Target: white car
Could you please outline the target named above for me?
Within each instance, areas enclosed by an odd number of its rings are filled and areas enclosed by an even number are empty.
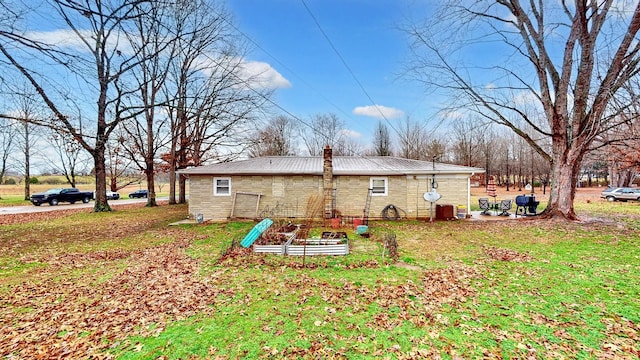
[[[613,188],[611,187],[601,192],[601,197],[611,202],[616,201],[622,201],[635,200],[640,201],[640,188],[633,188],[623,187]]]
[[[107,200],[115,200],[119,199],[120,196],[118,192],[106,191],[106,194]]]
[[[119,199],[120,196],[118,192],[115,192],[107,190],[106,192],[106,196],[107,200],[115,200]],[[95,197],[95,191],[94,193],[94,199]]]

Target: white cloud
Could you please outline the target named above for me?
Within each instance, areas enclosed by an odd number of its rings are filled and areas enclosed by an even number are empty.
[[[258,89],[270,89],[287,88],[291,87],[291,83],[268,63],[243,59],[239,58],[231,61],[239,61],[240,65],[240,70],[238,74],[240,78],[253,88]],[[92,47],[92,37],[96,35],[88,30],[80,30],[77,34],[71,30],[53,30],[55,31],[41,32],[35,31],[25,34],[29,39],[56,46],[73,50],[80,52],[85,52],[89,50],[83,39],[87,41]],[[133,50],[130,44],[130,39],[116,32],[108,38],[107,49],[117,49],[121,54],[133,55]],[[194,65],[194,69],[199,69],[211,76],[211,71],[206,70],[211,66],[218,66],[217,62],[214,55],[201,55]]]
[[[339,132],[343,135],[350,138],[361,138],[362,136],[362,134],[356,131],[347,129],[343,129]]]
[[[47,44],[79,51],[87,51],[89,49],[83,40],[88,42],[89,46],[94,46],[96,41],[91,39],[95,37],[95,33],[88,30],[81,30],[77,33],[71,30],[53,30],[55,31],[40,32],[36,31],[28,32],[26,35],[27,38]],[[123,35],[121,37],[119,33],[115,32],[107,39],[107,49],[116,49],[124,54],[133,54],[133,51],[128,39]]]
[[[530,91],[521,91],[513,96],[513,102],[517,105],[523,106],[524,105],[535,105],[537,106],[540,102],[536,94],[535,94]]]
[[[240,77],[254,88],[272,89],[285,88],[290,88],[292,84],[276,70],[267,63],[255,61],[248,61],[244,60],[241,65]]]
[[[448,110],[444,110],[439,113],[440,118],[447,120],[456,120],[464,118],[465,115],[466,114],[459,110],[446,109]]]
[[[371,106],[362,106],[354,108],[355,109],[351,112],[356,115],[360,115],[372,117],[379,119],[393,119],[400,118],[404,116],[404,112],[398,109],[393,108],[380,105],[373,105]]]
[[[86,46],[77,34],[70,30],[53,30],[55,31],[42,32],[34,31],[26,33],[26,37],[32,40],[48,44],[69,48],[78,49],[76,50],[86,49]],[[80,36],[88,38],[90,36],[88,31],[80,31]]]

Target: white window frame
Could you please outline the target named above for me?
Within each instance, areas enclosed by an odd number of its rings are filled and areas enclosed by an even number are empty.
[[[384,181],[384,193],[380,193],[372,192],[372,196],[388,196],[388,184],[389,182],[387,177],[371,177],[370,180],[370,189],[374,189],[374,181],[380,181],[380,180]]]
[[[231,178],[229,177],[214,177],[213,180],[213,184],[214,196],[231,196],[232,190],[231,192],[232,187]],[[228,188],[228,192],[219,192],[219,188],[223,188],[223,186],[218,187],[218,181],[221,180],[225,180],[228,182],[228,186],[225,187]]]

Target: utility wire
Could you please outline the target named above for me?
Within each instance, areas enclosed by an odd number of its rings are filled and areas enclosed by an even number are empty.
[[[317,129],[312,125],[305,121],[289,111],[258,90],[254,89],[248,81],[242,78],[233,71],[229,72],[236,80],[240,82],[249,90],[254,93],[259,97],[270,103],[282,111],[303,124],[311,129],[315,133],[325,137],[328,141],[328,137],[319,129]],[[356,154],[356,156],[371,162],[376,166],[381,166],[389,170],[395,170],[390,167],[386,166],[385,163],[381,164],[366,156],[360,154]],[[205,57],[209,59],[213,63],[219,66],[224,66],[215,59],[209,54],[205,53]]]
[[[230,73],[249,90],[254,93],[280,110],[309,128],[315,133],[329,140],[327,136],[320,129],[316,129],[313,125],[307,122],[289,111],[282,106],[252,87],[247,80],[241,78],[234,72]],[[317,90],[278,59],[261,46],[229,20],[224,17],[224,21],[237,31],[249,41],[301,80],[308,86],[319,94],[327,102],[346,115],[346,113],[326,98]],[[341,55],[324,32],[304,1],[302,0],[305,6],[319,28],[333,49],[347,68],[365,94],[374,105],[383,118],[385,119],[396,133],[400,133],[393,126],[371,98]],[[205,56],[214,63],[221,65],[207,53]],[[359,157],[373,162],[373,160],[360,154],[355,154]],[[380,166],[377,162],[373,163]]]
[[[255,89],[247,80],[242,78],[234,71],[228,72],[239,82],[243,84],[248,90],[254,93],[259,97],[271,104],[294,119],[306,126],[310,129],[317,135],[318,135],[328,142],[330,140],[328,136],[320,129],[315,128],[314,126],[286,109],[282,106],[274,101],[263,93]],[[218,59],[214,59],[209,53],[202,54],[215,65],[221,67],[225,67],[227,66],[218,61]]]
[[[396,133],[396,134],[400,136],[400,132],[396,129],[390,121],[380,109],[379,107],[359,80],[346,61],[323,29],[318,20],[307,4],[305,0],[301,0],[302,3],[317,27],[332,49],[338,57],[349,73],[371,103],[376,109],[382,117]]]
[[[252,38],[227,19],[223,17],[223,20],[233,28],[240,34],[245,38],[252,44],[266,54],[271,58],[277,63],[292,74],[301,81],[308,87],[320,96],[324,100],[348,118],[352,116],[342,109],[330,100],[321,92],[302,77],[299,75],[284,63],[260,45]]]

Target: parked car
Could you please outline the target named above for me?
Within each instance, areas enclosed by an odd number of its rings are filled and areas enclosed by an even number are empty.
[[[83,203],[87,203],[94,198],[93,192],[82,192],[75,188],[54,188],[42,193],[36,193],[30,196],[30,200],[34,205],[39,206],[43,203],[48,203],[52,206],[56,206],[61,202],[68,202],[72,204],[78,201],[82,201]]]
[[[148,190],[137,190],[127,196],[132,199],[135,198],[147,198],[148,196]]]
[[[107,190],[106,192],[106,196],[107,200],[116,200],[120,198],[120,194],[117,192],[115,192]],[[94,193],[94,198],[95,196],[95,191]]]
[[[611,202],[616,201],[622,201],[635,200],[640,201],[640,188],[636,188],[620,187],[616,188],[610,187],[601,192],[601,197]]]
[[[120,196],[118,192],[108,191],[106,193],[107,200],[116,200],[120,198]]]

